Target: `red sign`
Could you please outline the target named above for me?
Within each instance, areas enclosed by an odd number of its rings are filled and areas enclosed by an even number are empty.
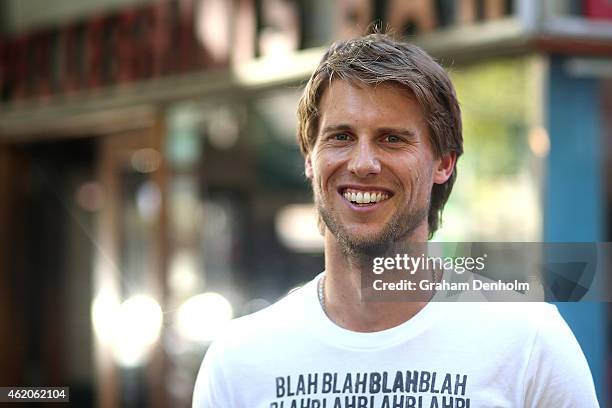
[[[213,61],[208,51],[196,40],[194,0],[172,0],[136,8],[127,9],[115,14],[95,17],[87,21],[56,29],[33,33],[4,40],[0,49],[0,84],[2,101],[7,101],[28,98],[46,99],[50,94],[61,94],[188,72],[227,64],[227,60]]]
[[[63,27],[5,39],[0,46],[0,102],[27,99],[48,100],[50,95],[61,95],[214,68],[227,66],[231,60],[237,62],[250,59],[257,55],[276,55],[290,52],[301,47],[312,38],[321,38],[319,25],[312,23],[301,25],[318,17],[308,6],[308,2],[296,0],[161,0],[146,5],[128,8],[113,14],[101,15]],[[397,33],[402,34],[414,29],[415,33],[426,32],[450,25],[469,24],[482,19],[496,19],[509,12],[501,0],[442,2],[431,0],[338,0],[334,5],[336,13],[336,37],[345,38],[363,34],[372,20],[381,19]],[[605,3],[590,1],[592,5]]]
[[[605,19],[607,20],[612,19],[612,0],[585,0],[584,5],[584,14],[588,17],[592,19]]]

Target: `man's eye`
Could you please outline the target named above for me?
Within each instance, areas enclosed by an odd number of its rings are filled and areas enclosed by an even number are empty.
[[[385,139],[386,141],[392,143],[396,143],[401,141],[401,138],[397,136],[393,135],[387,135]]]
[[[349,140],[349,136],[346,134],[337,134],[332,137],[334,140],[341,141],[345,141]]]

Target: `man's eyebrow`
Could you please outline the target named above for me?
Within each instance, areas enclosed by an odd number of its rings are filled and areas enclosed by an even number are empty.
[[[377,133],[393,134],[402,135],[411,137],[415,137],[417,135],[413,129],[403,128],[382,127],[377,129]],[[347,124],[339,124],[335,125],[331,125],[325,126],[322,130],[322,134],[338,131],[345,131],[352,130],[351,126]]]
[[[410,137],[416,137],[416,133],[413,129],[405,128],[396,128],[384,127],[378,129],[379,133],[392,134],[402,135]]]
[[[332,132],[337,131],[345,131],[353,129],[350,125],[346,124],[339,124],[337,125],[329,125],[323,128],[321,133],[323,133],[323,134]]]

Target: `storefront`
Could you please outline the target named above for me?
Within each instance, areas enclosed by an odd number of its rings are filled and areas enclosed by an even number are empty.
[[[398,1],[216,1],[174,0],[170,1],[136,1],[127,6],[108,1],[107,9],[91,10],[35,29],[14,27],[2,42],[2,103],[0,107],[0,268],[0,319],[14,330],[0,342],[16,371],[2,374],[6,383],[70,384],[75,398],[105,406],[188,406],[195,373],[208,343],[229,318],[243,315],[267,306],[323,269],[322,251],[301,158],[295,142],[295,108],[300,88],[322,55],[323,46],[334,39],[356,35],[374,19],[381,19],[434,53],[450,69],[463,108],[466,152],[459,164],[459,177],[437,241],[607,241],[612,235],[606,212],[610,213],[609,184],[601,169],[610,166],[610,122],[612,34],[602,2],[544,2],[542,8],[529,1],[402,2]],[[603,398],[606,367],[608,312],[602,305],[575,304],[559,306],[579,337]]]

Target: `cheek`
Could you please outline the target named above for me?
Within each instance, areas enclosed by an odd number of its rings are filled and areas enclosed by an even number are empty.
[[[432,183],[433,185],[433,170],[431,164],[418,161],[411,161],[402,170],[403,174],[409,174],[405,182],[408,182],[407,188],[410,196],[421,198],[423,196],[429,196]]]
[[[433,169],[429,166],[425,166],[427,167],[422,168],[419,174],[419,180],[417,181],[418,185],[416,187],[420,193],[423,200],[429,200],[431,194],[431,190],[433,185],[433,178],[434,174]]]
[[[314,164],[313,170],[314,178],[319,184],[323,188],[329,184],[332,180],[334,176],[338,171],[341,166],[341,161],[336,159],[323,151],[324,152],[319,152],[315,155],[313,164]]]

